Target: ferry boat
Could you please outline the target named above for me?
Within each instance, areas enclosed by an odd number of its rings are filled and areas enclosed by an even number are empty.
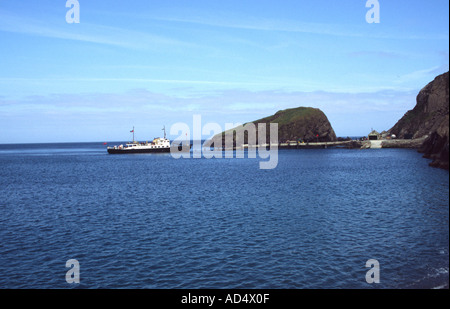
[[[123,154],[146,153],[159,153],[170,152],[170,146],[171,148],[170,142],[166,137],[165,127],[163,128],[164,134],[164,138],[154,138],[152,142],[139,142],[135,141],[134,136],[134,126],[132,131],[133,135],[133,142],[128,143],[124,145],[119,145],[111,147],[107,147],[107,152],[110,154]]]

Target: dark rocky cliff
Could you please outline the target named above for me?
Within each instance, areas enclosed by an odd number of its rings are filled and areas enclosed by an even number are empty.
[[[326,142],[336,141],[336,135],[327,117],[320,109],[308,107],[298,107],[279,111],[274,115],[252,122],[256,124],[261,123],[278,123],[278,135],[279,141],[292,141],[303,140],[309,142],[319,141]]]
[[[273,115],[254,121],[253,122],[257,128],[260,123],[268,124],[273,123],[278,123],[278,142],[291,141],[295,141],[302,140],[306,142],[315,142],[317,141],[326,142],[336,141],[336,135],[332,127],[325,114],[319,109],[308,107],[298,107],[279,111]],[[224,136],[233,133],[231,130],[218,135],[213,138],[214,142],[222,137],[222,146],[225,140]],[[266,141],[269,142],[269,128],[267,125],[266,134],[267,134]],[[221,143],[219,142],[215,142],[216,145]],[[245,137],[245,143],[247,143],[247,139]],[[257,129],[255,134],[258,134]],[[238,132],[239,128],[235,131]]]
[[[449,71],[437,77],[420,91],[417,97],[417,102],[415,107],[404,115],[390,131],[393,134],[397,135],[398,138],[426,138],[423,144],[418,150],[424,153],[424,157],[434,159],[430,165],[447,169],[449,168]]]

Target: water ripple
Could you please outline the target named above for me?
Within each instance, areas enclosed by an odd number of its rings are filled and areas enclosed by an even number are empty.
[[[111,156],[88,150],[83,144],[80,151],[34,149],[19,153],[0,152],[0,186],[2,215],[0,219],[0,286],[10,288],[71,288],[64,280],[66,271],[65,262],[73,257],[80,260],[82,288],[374,288],[365,282],[366,260],[375,258],[381,263],[382,288],[443,287],[448,281],[448,172],[429,168],[420,155],[413,151],[391,149],[378,152],[342,150],[280,151],[278,169],[267,171],[259,170],[256,160],[174,160],[167,156]]]

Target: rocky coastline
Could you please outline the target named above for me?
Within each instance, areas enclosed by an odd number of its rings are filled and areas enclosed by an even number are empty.
[[[411,139],[399,139],[383,140],[382,143],[382,148],[405,148],[420,149],[425,141],[427,137],[421,137],[423,138]]]
[[[424,158],[432,159],[431,166],[449,170],[449,71],[438,76],[421,90],[417,96],[416,102],[416,106],[405,114],[389,131],[391,134],[395,134],[400,139],[407,138],[411,138],[409,143],[402,144],[397,141],[384,142],[382,147],[401,147],[414,148],[424,154]]]
[[[258,136],[258,124],[278,123],[278,143],[280,148],[302,149],[311,148],[321,148],[336,147],[352,149],[385,148],[402,148],[417,149],[426,158],[432,159],[431,166],[449,170],[449,71],[438,76],[418,93],[416,100],[416,106],[405,114],[390,130],[379,133],[375,131],[371,132],[368,137],[361,140],[356,140],[337,138],[335,133],[325,114],[317,108],[305,107],[299,107],[279,111],[275,114],[252,122],[255,126]],[[225,140],[233,139],[233,148],[249,147],[248,131],[244,126],[225,131],[215,136],[211,139],[213,147],[225,147]],[[241,145],[237,145],[236,136],[242,135],[244,140]],[[269,135],[265,139],[269,141]],[[266,129],[266,134],[270,133]]]

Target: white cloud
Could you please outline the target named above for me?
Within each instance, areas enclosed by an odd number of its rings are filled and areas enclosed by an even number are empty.
[[[43,106],[57,108],[77,108],[81,110],[85,108],[95,108],[104,112],[108,112],[112,109],[126,106],[136,110],[145,107],[157,107],[162,109],[184,111],[196,110],[202,112],[222,114],[231,111],[251,110],[256,111],[271,111],[275,112],[280,109],[302,106],[316,107],[329,110],[338,113],[345,113],[349,111],[357,111],[368,112],[378,110],[392,111],[403,110],[405,100],[409,100],[417,95],[417,91],[398,91],[388,90],[373,92],[350,93],[317,91],[313,92],[260,91],[232,90],[217,91],[211,94],[188,97],[182,97],[152,92],[145,89],[135,89],[121,94],[96,93],[76,94],[57,94],[42,96],[30,96],[19,99],[9,100],[5,98],[0,98],[0,107],[4,108],[8,106],[14,109],[18,109],[22,106],[34,106],[39,107]]]
[[[154,34],[114,27],[83,22],[75,25],[69,25],[64,22],[58,22],[47,19],[38,19],[29,17],[25,18],[0,9],[0,31],[17,33],[58,39],[71,40],[122,47],[132,49],[159,49],[163,47],[184,46],[196,46],[192,43],[186,42]]]
[[[205,122],[215,122],[220,124],[251,121],[273,114],[279,110],[303,106],[319,108],[326,114],[338,135],[358,135],[366,132],[368,126],[388,130],[404,113],[415,105],[415,97],[418,91],[408,91],[404,92],[387,90],[374,93],[298,92],[230,90],[222,91],[211,94],[193,97],[180,97],[152,92],[144,89],[136,89],[122,94],[92,93],[88,94],[59,94],[44,96],[32,96],[14,100],[0,99],[0,114],[10,119],[33,119],[35,126],[34,130],[39,130],[41,125],[55,124],[54,130],[64,130],[60,126],[70,125],[78,127],[80,132],[101,125],[106,132],[119,124],[136,125],[142,127],[168,125],[180,121],[190,123],[193,114],[201,114]],[[0,130],[5,132],[12,129],[9,120],[4,122],[5,129],[0,123]]]
[[[448,41],[448,34],[433,33],[421,34],[415,33],[415,34],[376,32],[367,30],[364,26],[364,24],[351,26],[338,24],[325,23],[302,22],[297,20],[285,19],[267,18],[241,14],[229,11],[214,12],[210,12],[206,10],[189,10],[185,9],[180,11],[171,10],[170,12],[159,11],[157,15],[143,15],[139,18],[151,18],[155,20],[171,22],[195,24],[212,27],[231,28],[245,30],[289,32],[294,33],[304,33],[342,37],[367,37],[383,39],[433,40],[444,40]]]
[[[397,84],[406,84],[415,82],[420,81],[428,80],[430,82],[433,80],[436,75],[441,74],[448,70],[448,64],[444,65],[439,65],[424,69],[418,70],[404,74],[398,77],[398,79],[394,81]]]

